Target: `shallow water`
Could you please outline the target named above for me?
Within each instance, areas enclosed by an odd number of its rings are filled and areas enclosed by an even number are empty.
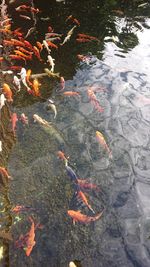
[[[42,98],[36,98],[22,92],[16,94],[11,110],[19,115],[23,112],[29,117],[29,126],[23,126],[19,120],[17,124],[16,139],[12,141],[14,145],[10,148],[9,159],[5,158],[8,163],[8,170],[13,178],[8,189],[2,193],[2,208],[4,197],[5,216],[8,215],[6,225],[2,224],[1,229],[11,229],[13,241],[5,242],[4,259],[1,266],[31,266],[62,267],[68,266],[71,260],[80,260],[83,267],[105,267],[109,266],[116,267],[150,267],[150,221],[149,194],[150,154],[149,126],[150,96],[149,92],[150,82],[150,72],[149,61],[150,53],[149,32],[150,20],[148,16],[149,5],[140,7],[141,2],[134,4],[123,2],[119,5],[111,2],[87,1],[79,2],[66,1],[62,2],[44,1],[40,3],[34,2],[42,11],[37,17],[36,26],[37,32],[28,39],[32,42],[43,40],[48,25],[52,25],[57,33],[66,33],[72,27],[64,21],[71,13],[80,20],[81,26],[76,29],[76,33],[85,33],[99,38],[102,42],[94,42],[77,44],[74,37],[67,43],[52,54],[55,59],[55,71],[60,73],[66,80],[65,90],[79,91],[80,96],[64,97],[60,91],[60,83],[54,79],[44,78],[40,80]],[[67,213],[67,209],[77,209],[77,203],[73,200],[74,188],[67,174],[63,162],[58,159],[57,150],[64,150],[66,155],[69,155],[69,163],[78,176],[98,185],[100,190],[90,190],[86,191],[88,199],[96,214],[104,209],[101,219],[91,224],[73,224]],[[30,256],[27,258],[23,249],[16,249],[15,242],[21,234],[26,234],[30,228],[29,216],[33,217],[36,223],[40,223],[44,228],[36,230],[36,244]],[[33,116],[36,113],[54,126],[56,135],[52,134],[33,122]],[[18,5],[17,1],[10,5],[8,10],[13,18],[15,29],[21,25],[25,33],[30,25],[24,25],[23,21],[19,19],[14,9]],[[95,94],[104,111],[98,112],[86,93],[89,87],[98,88]],[[112,152],[112,159],[107,152],[97,141],[95,134],[99,130],[104,136],[108,145]],[[30,206],[36,210],[14,215],[9,209],[17,205]],[[32,68],[33,73],[43,73],[43,65],[36,60],[25,67]],[[49,96],[55,101],[58,113],[55,120],[53,110],[47,110],[46,106]],[[90,57],[89,62],[80,62],[75,55],[84,54]],[[92,215],[85,206],[81,206],[82,213]],[[115,10],[123,10],[123,15],[118,15]],[[50,18],[45,21],[40,18]],[[46,57],[44,53],[43,57],[46,62]]]

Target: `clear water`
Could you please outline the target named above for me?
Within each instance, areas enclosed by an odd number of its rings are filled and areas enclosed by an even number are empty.
[[[81,97],[64,97],[60,91],[60,84],[57,80],[45,78],[41,79],[41,92],[42,98],[34,98],[22,92],[16,94],[11,110],[19,115],[23,112],[29,117],[29,126],[23,126],[20,121],[17,124],[16,139],[13,146],[0,161],[6,165],[13,179],[10,183],[9,189],[2,193],[2,205],[6,208],[9,218],[1,229],[10,229],[14,241],[4,241],[5,249],[3,266],[30,266],[63,267],[67,266],[71,260],[79,260],[83,267],[134,267],[150,267],[150,243],[149,239],[150,233],[150,192],[149,183],[150,167],[150,142],[149,138],[150,106],[150,68],[149,64],[150,50],[149,33],[150,21],[149,16],[150,7],[149,3],[140,1],[132,4],[127,1],[118,2],[112,1],[66,1],[62,2],[52,1],[36,1],[35,5],[42,11],[37,17],[35,34],[28,38],[31,42],[42,41],[49,25],[53,27],[56,32],[66,34],[71,26],[64,21],[71,14],[77,18],[81,23],[71,40],[52,54],[55,59],[55,71],[60,73],[67,80],[65,89],[79,92]],[[66,211],[71,207],[76,208],[76,204],[71,200],[74,192],[71,181],[67,175],[64,165],[57,157],[57,152],[60,148],[70,157],[70,164],[80,178],[87,179],[101,188],[99,192],[92,190],[86,192],[89,201],[96,213],[105,208],[102,219],[90,224],[73,224]],[[36,229],[36,244],[30,256],[26,257],[25,252],[21,249],[16,249],[15,242],[21,234],[25,234],[30,228],[29,216],[33,217],[35,222],[43,225],[43,229]],[[63,142],[59,141],[56,135],[46,132],[37,124],[32,121],[35,113],[53,124],[58,134],[63,138]],[[20,20],[14,9],[20,4],[16,1],[9,5],[8,12],[13,18],[15,29],[21,25],[22,30],[26,32],[31,25]],[[105,89],[96,91],[96,96],[100,104],[105,110],[101,113],[96,110],[87,95],[87,88],[92,87]],[[101,41],[79,44],[75,40],[76,33],[83,33],[97,37]],[[112,160],[108,156],[107,151],[97,142],[95,134],[97,130],[103,134],[109,147],[112,151]],[[36,210],[15,215],[9,210],[16,205],[32,206]],[[25,67],[31,68],[33,73],[42,73],[45,66],[35,60]],[[50,96],[55,102],[58,114],[55,120],[53,112],[46,109],[46,103]],[[77,54],[82,54],[90,56],[90,63],[80,62],[77,58]],[[86,207],[80,207],[83,213],[90,215]],[[46,62],[46,54],[42,53],[43,58]],[[49,17],[49,20],[45,21],[40,19]],[[117,10],[121,10],[123,14],[118,14]]]

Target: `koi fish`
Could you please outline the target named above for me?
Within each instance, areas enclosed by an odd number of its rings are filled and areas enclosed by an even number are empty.
[[[98,131],[96,131],[96,137],[99,143],[106,149],[109,154],[109,155],[112,159],[112,153],[105,140],[103,135],[101,135],[103,134]]]
[[[79,43],[84,43],[92,41],[90,39],[80,38],[76,38],[76,41]]]
[[[42,42],[43,45],[46,49],[47,51],[49,55],[51,51],[49,48],[48,44],[46,40],[43,40],[43,44]]]
[[[56,118],[57,114],[57,110],[53,100],[49,99],[48,98],[48,103],[47,108],[51,107],[50,108],[54,111],[54,120]]]
[[[44,68],[44,72],[50,77],[55,78],[60,78],[60,77],[59,73],[55,73],[51,72],[48,68]]]
[[[41,85],[36,78],[35,80],[34,78],[32,86],[33,90],[35,96],[40,96],[41,95],[40,92],[39,88]]]
[[[13,74],[13,71],[12,70],[8,70],[6,71],[2,71],[3,76],[4,75],[9,74],[9,75]]]
[[[24,68],[22,68],[20,72],[20,73],[17,74],[21,76],[21,80],[23,84],[27,89],[28,92],[32,91],[31,90],[29,86],[27,85],[26,80],[27,72],[26,74],[26,69]]]
[[[5,59],[3,57],[0,57],[0,62],[1,62]]]
[[[33,85],[31,81],[30,83],[31,70],[30,68],[28,71],[27,69],[26,75],[26,79],[27,83],[31,86]]]
[[[17,88],[19,93],[19,90],[20,92],[21,86],[20,81],[17,76],[14,76],[13,78],[13,82]]]
[[[26,64],[26,59],[18,55],[16,55],[10,54],[9,57],[10,59],[17,60],[24,60]]]
[[[81,26],[80,25],[79,19],[78,21],[75,17],[74,18],[71,14],[68,18],[67,16],[66,23],[67,21],[71,21],[71,22],[76,24],[77,26]]]
[[[91,58],[89,57],[91,56],[86,56],[79,54],[78,53],[77,58],[83,62],[87,63],[88,65]]]
[[[93,91],[92,89],[91,91],[90,87],[87,91],[88,96],[91,101],[94,105],[97,111],[102,112],[105,110],[100,106],[99,102],[96,97],[96,96]]]
[[[5,101],[8,99],[6,99],[4,94],[1,94],[0,97],[0,111],[2,109],[5,104]]]
[[[22,66],[12,66],[8,67],[12,70],[16,70],[15,71],[17,70],[21,70],[22,68]]]
[[[64,160],[66,166],[67,164],[68,166],[68,161],[69,157],[66,157],[64,153],[65,152],[59,151],[57,153],[59,159]]]
[[[6,83],[4,83],[3,86],[2,90],[4,94],[5,95],[8,102],[13,102],[12,96],[12,92],[8,84]]]
[[[96,184],[90,183],[86,181],[88,180],[82,179],[78,179],[78,186],[79,184],[80,188],[85,189],[89,189],[93,190],[100,191],[100,190]]]
[[[80,211],[68,210],[67,212],[69,216],[73,219],[73,223],[78,222],[85,223],[89,223],[97,220],[100,219],[103,213],[103,210],[102,212],[97,214],[98,215],[92,216],[88,216],[81,213]]]
[[[11,179],[11,177],[8,173],[6,169],[4,167],[0,167],[0,171],[1,175],[5,176],[7,179]]]
[[[40,53],[39,49],[35,46],[33,46],[33,51],[35,55],[39,60],[41,63],[43,61],[40,55]]]
[[[82,38],[92,40],[99,41],[99,39],[93,36],[92,36],[85,34],[80,33],[76,35],[79,37],[77,38]]]
[[[43,49],[43,44],[41,44],[38,40],[36,43],[38,47],[40,49],[40,53]]]
[[[32,60],[32,54],[28,55],[27,55],[22,52],[18,50],[14,50],[15,54],[18,55],[27,60]]]
[[[13,33],[14,36],[22,37],[24,35],[20,32],[21,28],[18,28],[14,30]]]
[[[69,41],[74,31],[74,30],[77,26],[76,25],[74,26],[73,27],[67,34],[67,35],[64,40],[63,43],[59,44],[61,45],[65,45],[64,44]]]
[[[35,245],[36,244],[35,239],[35,224],[32,218],[30,216],[29,219],[31,222],[31,227],[28,233],[27,232],[26,246],[25,250],[26,256],[30,256],[31,253],[33,248]]]
[[[55,59],[54,59],[49,55],[48,54],[47,61],[51,67],[51,70],[49,71],[54,72],[54,70],[55,62],[54,64]]]
[[[20,120],[21,120],[23,124],[28,125],[28,118],[23,112],[20,116]]]
[[[22,47],[18,46],[15,47],[20,51],[29,55],[30,56],[34,53],[32,52],[27,50]]]
[[[46,41],[49,47],[50,46],[52,48],[58,49],[58,46],[51,42],[52,41],[47,40]]]
[[[19,16],[24,19],[29,20],[30,20],[32,19],[28,16],[22,15],[20,14]]]
[[[80,96],[80,93],[79,92],[67,91],[62,93],[64,94],[62,95],[69,96]]]
[[[88,201],[84,193],[80,190],[78,190],[77,195],[77,197],[81,198],[83,202],[89,209],[90,210],[95,214],[94,210],[92,209],[91,205],[89,205]]]
[[[66,162],[65,160],[65,167],[68,175],[71,179],[71,181],[75,181],[76,184],[78,181],[77,176],[73,170],[69,165],[68,167],[68,161]]]
[[[31,210],[35,210],[35,209],[29,206],[24,206],[18,205],[11,209],[12,212],[17,213],[26,211]]]
[[[65,88],[65,81],[64,77],[61,76],[60,79],[61,90],[62,92]]]
[[[15,114],[14,112],[11,116],[12,125],[12,129],[15,136],[15,134],[16,124],[18,120],[16,112]]]

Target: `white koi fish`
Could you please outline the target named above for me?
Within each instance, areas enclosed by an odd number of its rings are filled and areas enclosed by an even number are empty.
[[[13,74],[13,71],[9,70],[7,71],[2,71],[2,73],[3,75],[8,74]]]
[[[29,86],[27,85],[26,80],[27,74],[26,73],[26,69],[24,68],[22,68],[20,73],[17,74],[21,76],[21,80],[23,84],[27,89],[29,92],[31,90]]]
[[[18,89],[18,93],[19,92],[21,88],[20,79],[19,80],[17,76],[14,76],[13,81],[13,82]]]
[[[48,54],[47,61],[50,65],[51,67],[51,72],[54,72],[54,67],[55,65],[54,60],[56,59],[54,59],[49,55]]]
[[[5,104],[5,101],[8,99],[6,99],[4,94],[1,94],[0,97],[0,111]]]
[[[46,49],[48,52],[49,55],[51,51],[46,40],[43,40],[43,45]]]
[[[53,110],[54,114],[54,120],[56,118],[57,114],[57,110],[53,100],[49,99],[48,98],[48,103],[49,103],[47,107],[49,107]]]
[[[74,30],[77,26],[76,25],[74,26],[73,27],[67,34],[67,35],[64,40],[63,43],[60,44],[63,45],[70,40],[70,39],[72,35]]]

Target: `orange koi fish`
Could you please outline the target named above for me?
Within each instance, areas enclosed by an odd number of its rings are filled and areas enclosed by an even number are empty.
[[[43,49],[43,46],[38,40],[36,43],[38,48],[40,49],[40,53]]]
[[[0,62],[1,62],[5,59],[3,57],[0,57]]]
[[[10,41],[14,44],[12,45],[19,46],[25,46],[25,44],[23,42],[13,38],[12,37]],[[21,38],[20,36],[19,40]]]
[[[40,96],[40,93],[39,88],[41,85],[36,78],[35,80],[34,78],[32,86],[34,93],[35,96]]]
[[[18,205],[11,209],[12,212],[18,213],[23,211],[34,210],[36,209],[33,208],[28,206],[24,206]]]
[[[33,248],[34,247],[36,243],[34,239],[35,239],[35,224],[32,218],[30,216],[29,219],[31,222],[31,227],[28,233],[27,233],[26,248],[25,247],[26,256],[30,256],[31,253]]]
[[[67,212],[69,216],[73,219],[73,223],[78,222],[85,223],[89,223],[97,220],[100,219],[103,213],[103,210],[102,212],[97,214],[98,215],[92,216],[88,216],[81,213],[80,211],[68,210]]]
[[[106,149],[109,154],[110,157],[112,157],[112,153],[105,140],[103,135],[101,135],[103,134],[98,131],[96,131],[96,137],[99,143]]]
[[[12,129],[15,136],[15,134],[16,124],[18,120],[16,112],[15,114],[14,112],[11,116],[12,125]]]
[[[23,35],[24,34],[20,32],[21,28],[18,28],[13,31],[13,35],[15,35],[19,37],[22,37]]]
[[[89,205],[88,201],[84,193],[80,190],[77,192],[77,196],[82,199],[83,202],[89,209],[90,210],[94,213],[95,213],[91,206],[92,205]]]
[[[3,86],[2,90],[7,99],[8,102],[13,102],[12,95],[13,95],[11,90],[8,84],[6,83],[4,83]]]
[[[14,55],[10,54],[9,57],[10,59],[19,60],[24,60],[26,64],[26,59],[18,55]]]
[[[80,96],[80,93],[79,92],[67,91],[62,93],[64,94],[62,95],[69,96]]]
[[[87,91],[88,96],[90,100],[94,105],[97,111],[102,112],[105,110],[100,106],[99,102],[96,97],[96,96],[93,91],[92,89],[91,91],[90,87]]]
[[[76,25],[80,26],[80,24],[79,20],[78,20],[71,15],[68,17],[67,16],[66,23],[67,21],[71,21],[71,22],[76,24]]]
[[[22,45],[19,46],[23,46],[26,47],[30,50],[33,51],[33,47],[29,41],[25,40],[23,39],[25,38],[19,37],[20,42],[21,40]],[[18,43],[18,45],[19,45],[19,44]]]
[[[64,160],[65,164],[69,162],[68,161],[69,157],[68,157],[63,153],[65,152],[59,151],[57,153],[59,159]]]
[[[32,72],[30,68],[28,71],[27,69],[26,75],[26,79],[27,83],[31,86],[33,86],[32,82],[29,80],[31,75],[31,71]]]
[[[35,46],[33,46],[33,51],[35,55],[39,60],[40,61],[42,62],[43,61],[40,55],[40,53],[39,49]]]
[[[0,174],[6,177],[7,179],[11,179],[11,177],[8,173],[6,169],[4,167],[0,167]]]
[[[16,46],[17,50],[18,50],[29,55],[32,55],[33,53],[34,52],[29,51],[22,47],[18,46]]]
[[[31,60],[32,58],[32,54],[28,55],[26,55],[22,52],[18,50],[14,50],[15,54],[22,57],[27,60]]]
[[[47,41],[48,46],[50,46],[52,48],[58,49],[58,46],[53,43],[52,42],[47,40],[46,43]]]

